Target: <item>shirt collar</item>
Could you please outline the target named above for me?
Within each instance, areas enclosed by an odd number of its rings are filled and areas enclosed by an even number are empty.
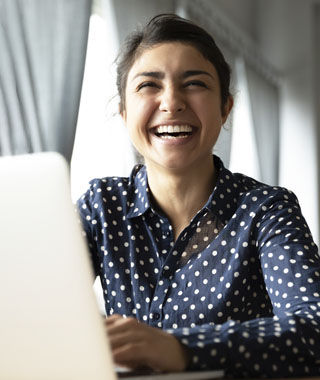
[[[214,164],[217,172],[217,180],[213,191],[204,207],[206,209],[212,212],[223,224],[227,224],[230,219],[236,210],[239,193],[238,184],[232,172],[225,168],[221,160],[218,156],[213,155]],[[150,194],[148,184],[146,167],[140,164],[135,166],[131,174],[130,180],[131,184],[131,193],[128,198],[128,209],[127,218],[133,218],[143,215],[147,210],[151,209]]]
[[[127,217],[132,218],[140,216],[144,214],[151,207],[147,177],[146,166],[139,164],[134,167],[130,177],[131,186],[129,186],[131,193],[128,197],[128,208]]]
[[[210,196],[204,208],[212,212],[225,226],[228,222],[233,215],[236,210],[239,196],[239,191],[238,182],[235,177],[234,174],[224,167],[223,163],[219,157],[214,155],[213,157],[215,166],[217,173],[217,177],[216,184],[213,191]]]

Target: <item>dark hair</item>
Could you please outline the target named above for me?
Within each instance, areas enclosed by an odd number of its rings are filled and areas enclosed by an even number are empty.
[[[229,90],[230,80],[230,68],[224,58],[222,53],[216,44],[212,36],[199,26],[190,21],[173,14],[161,14],[154,17],[140,30],[135,31],[127,37],[123,45],[117,60],[117,86],[120,99],[120,113],[125,109],[125,91],[128,74],[135,61],[144,50],[160,43],[176,41],[189,44],[196,48],[203,56],[213,64],[218,74],[220,83],[221,101],[221,106],[222,112],[230,94]]]

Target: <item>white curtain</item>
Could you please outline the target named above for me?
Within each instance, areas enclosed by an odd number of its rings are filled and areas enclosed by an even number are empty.
[[[251,105],[252,117],[255,133],[258,158],[260,170],[260,177],[262,181],[272,185],[279,185],[279,89],[277,85],[260,75],[254,70],[248,67],[247,72],[248,87]]]
[[[74,148],[71,163],[71,175],[72,197],[75,202],[88,187],[88,183],[92,178],[110,176],[127,176],[135,162],[135,155],[126,130],[119,114],[119,99],[117,95],[116,80],[116,70],[115,61],[119,47],[119,41],[113,5],[110,0],[95,1],[90,23],[88,45],[83,85]]]
[[[235,98],[235,105],[233,115],[233,121],[230,164],[230,170],[240,172],[272,185],[278,185],[279,161],[279,106],[278,89],[273,83],[257,73],[254,69],[247,65],[242,57],[237,57],[235,63],[234,70],[237,92]]]
[[[234,75],[236,80],[237,92],[235,99],[233,115],[233,124],[231,144],[230,162],[229,167],[232,172],[238,172],[243,173],[256,179],[261,181],[261,174],[260,165],[257,147],[257,141],[253,117],[253,111],[249,91],[249,87],[244,60],[240,56],[235,60],[234,71]]]
[[[91,10],[91,0],[0,0],[0,155],[7,155],[51,150],[60,152],[70,161],[72,151],[80,96],[86,49],[89,18]]]

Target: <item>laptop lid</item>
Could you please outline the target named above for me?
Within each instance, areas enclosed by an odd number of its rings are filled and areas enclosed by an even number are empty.
[[[62,380],[115,379],[112,361],[107,339],[92,287],[94,279],[87,249],[70,195],[68,164],[58,153],[39,153],[33,154],[0,158],[0,303],[1,307],[0,320],[0,379],[29,380]]]

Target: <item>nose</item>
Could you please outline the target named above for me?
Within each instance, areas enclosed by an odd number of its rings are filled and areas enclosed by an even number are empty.
[[[174,114],[178,112],[182,112],[186,108],[186,104],[184,99],[181,93],[176,89],[172,87],[167,87],[169,88],[164,89],[161,95],[159,96],[161,97],[160,101],[159,110],[165,112],[172,114]]]

